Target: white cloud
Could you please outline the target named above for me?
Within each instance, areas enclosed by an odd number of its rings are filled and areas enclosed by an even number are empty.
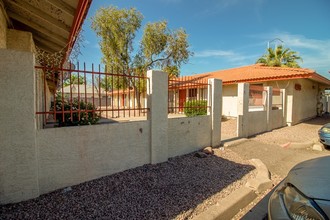
[[[251,37],[267,41],[277,38],[281,39],[284,43],[284,46],[298,52],[303,59],[302,67],[313,69],[322,74],[327,76],[330,69],[330,39],[317,39],[309,38],[303,35],[291,34],[287,32],[272,32],[274,33],[269,33],[256,35]]]
[[[230,64],[234,64],[238,66],[249,65],[251,64],[251,60],[255,60],[261,55],[254,54],[246,55],[242,53],[237,52],[230,50],[202,50],[204,51],[199,51],[195,52],[194,57],[200,60],[215,59],[216,59],[224,63]]]
[[[233,56],[235,55],[234,52],[230,51],[218,50],[205,50],[203,51],[195,52],[195,57],[224,57]]]

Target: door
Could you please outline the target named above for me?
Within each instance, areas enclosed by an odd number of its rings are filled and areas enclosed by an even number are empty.
[[[185,104],[186,98],[186,91],[184,88],[183,90],[179,90],[179,112],[183,112],[184,102]]]

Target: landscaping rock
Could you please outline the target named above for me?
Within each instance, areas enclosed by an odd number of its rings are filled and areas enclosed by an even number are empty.
[[[312,150],[317,151],[324,151],[324,146],[321,144],[319,143],[317,143],[312,146]]]
[[[203,149],[203,153],[208,154],[214,154],[214,149],[213,151],[212,147],[206,147]]]

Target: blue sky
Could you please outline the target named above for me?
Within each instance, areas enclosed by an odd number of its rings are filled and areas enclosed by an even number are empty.
[[[84,32],[84,40],[78,62],[86,62],[87,66],[92,63],[100,64],[102,55],[98,44],[99,40],[90,27],[91,21],[90,19],[101,6],[115,5],[119,8],[129,8],[133,7],[140,11],[144,17],[141,30],[137,35],[134,45],[137,50],[143,28],[146,23],[164,20],[168,21],[169,28],[173,29],[184,28],[189,36],[190,50],[195,54],[190,59],[188,64],[181,65],[181,75],[189,75],[254,64],[257,59],[266,52],[267,43],[277,38],[284,42],[284,46],[298,52],[303,59],[302,67],[313,69],[325,77],[330,78],[330,31],[330,0],[202,0],[93,0],[90,10],[83,26]],[[277,41],[273,41],[270,45],[274,46]]]

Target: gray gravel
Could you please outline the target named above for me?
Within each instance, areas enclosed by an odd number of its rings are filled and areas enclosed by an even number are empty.
[[[215,154],[202,158],[195,157],[193,153],[171,159],[167,162],[154,165],[146,165],[88,182],[77,185],[67,189],[61,189],[34,199],[14,204],[0,206],[0,219],[189,219],[197,215],[211,205],[216,204],[218,200],[226,196],[232,191],[242,186],[250,178],[255,175],[255,168],[246,161],[242,160],[238,155],[230,150],[215,149]]]

